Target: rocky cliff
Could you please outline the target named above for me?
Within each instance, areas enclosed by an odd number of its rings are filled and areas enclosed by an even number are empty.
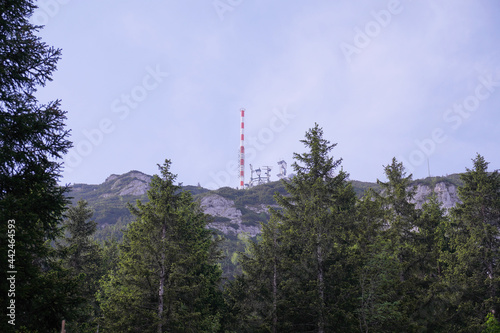
[[[131,195],[136,196],[140,196],[145,194],[149,188],[149,184],[152,178],[151,176],[142,173],[137,171],[133,171],[121,176],[113,174],[106,179],[105,183],[110,183],[111,187],[111,190],[115,190],[116,195],[121,196]],[[109,196],[114,195],[111,193],[107,193],[103,196]]]
[[[460,201],[458,198],[457,188],[455,185],[448,182],[437,182],[434,186],[424,185],[423,184],[417,185],[414,201],[416,204],[417,208],[421,208],[424,202],[431,196],[433,191],[437,194],[438,201],[443,205],[441,206],[447,210],[455,206]]]
[[[217,229],[226,234],[231,233],[235,234],[244,233],[248,233],[251,237],[260,233],[260,225],[256,224],[249,226],[242,222],[242,211],[237,208],[234,201],[225,198],[217,194],[207,194],[201,201],[201,205],[205,213],[215,217],[215,222],[211,223],[211,227]],[[434,185],[430,185],[420,184],[416,185],[416,193],[413,201],[420,210],[424,202],[431,196],[433,191],[437,194],[438,200],[446,210],[454,207],[459,200],[457,194],[457,186],[448,182],[439,182]],[[269,218],[269,212],[265,204],[251,206],[247,205],[244,208],[260,214],[265,214]],[[223,218],[219,221],[217,221],[218,218]]]
[[[71,193],[73,196],[84,197],[85,200],[94,200],[98,198],[122,197],[127,196],[143,196],[147,191],[152,177],[141,172],[133,170],[122,175],[111,174],[102,184],[93,185],[85,184],[74,184],[71,188]]]
[[[277,192],[285,194],[283,186],[280,182],[274,182],[255,187],[244,191],[228,188],[223,188],[213,191],[193,186],[184,186],[183,190],[189,190],[199,202],[205,213],[212,216],[210,227],[218,230],[225,234],[235,234],[246,233],[253,237],[260,232],[260,222],[268,222],[269,216],[268,207],[276,206],[272,195]],[[122,175],[111,175],[101,185],[74,184],[71,194],[74,203],[80,199],[86,199],[95,211],[94,218],[101,227],[113,226],[119,221],[124,225],[133,219],[127,207],[128,202],[134,204],[136,200],[147,201],[146,193],[152,177],[138,171],[131,171]],[[458,177],[450,176],[416,181],[416,194],[414,198],[417,208],[421,208],[423,204],[434,191],[445,209],[449,209],[459,202],[457,194]],[[380,190],[375,183],[364,183],[353,181],[353,186],[357,194],[361,195],[367,187],[372,187],[376,190]]]
[[[201,199],[201,206],[205,213],[213,216],[214,221],[210,223],[210,227],[219,230],[225,234],[231,233],[235,234],[246,233],[253,237],[259,233],[261,228],[257,225],[251,225],[243,223],[241,210],[237,209],[234,201],[225,198],[217,194],[212,194],[206,196]]]

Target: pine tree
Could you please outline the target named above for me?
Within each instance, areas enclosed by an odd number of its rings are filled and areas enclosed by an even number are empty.
[[[5,275],[7,271],[16,270],[16,327],[25,326],[29,329],[49,331],[58,327],[64,317],[68,318],[75,302],[71,280],[66,271],[58,265],[55,251],[49,246],[61,233],[60,227],[66,203],[64,194],[67,189],[57,186],[61,171],[61,158],[72,145],[68,140],[68,131],[64,128],[65,112],[60,110],[59,100],[43,105],[38,102],[35,95],[37,89],[51,79],[51,75],[61,54],[59,50],[44,44],[36,34],[40,28],[31,24],[29,19],[35,8],[34,1],[17,0],[0,2],[0,192],[0,235],[7,235],[7,220],[15,220],[15,269],[7,269],[7,240],[0,237],[1,267],[0,289],[2,308],[6,308],[8,284]],[[5,327],[7,320],[1,320],[0,331],[6,332],[13,326]]]
[[[218,253],[212,232],[207,229],[207,219],[198,204],[194,202],[189,192],[182,192],[180,186],[174,184],[176,176],[169,172],[170,160],[160,167],[161,177],[153,176],[148,193],[149,202],[145,204],[137,201],[137,208],[131,209],[137,218],[129,227],[125,234],[123,243],[120,247],[119,263],[116,271],[111,273],[104,283],[100,299],[104,315],[103,324],[110,332],[214,332],[219,329],[220,309],[222,302],[221,294],[218,288],[221,272],[216,263]]]

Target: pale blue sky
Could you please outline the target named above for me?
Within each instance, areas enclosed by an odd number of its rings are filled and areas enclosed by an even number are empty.
[[[256,0],[110,1],[38,0],[40,8],[31,20],[46,27],[40,34],[44,41],[64,50],[52,82],[38,92],[40,101],[62,98],[62,108],[68,111],[68,125],[75,146],[67,157],[62,183],[102,183],[111,173],[120,174],[134,169],[150,174],[158,173],[156,164],[169,157],[180,182],[212,188],[238,185],[237,173],[233,166],[239,156],[239,108],[246,108],[247,181],[250,173],[248,163],[273,166],[272,180],[277,180],[278,161],[284,159],[291,165],[293,152],[304,152],[301,140],[316,121],[324,130],[324,137],[338,145],[333,154],[344,159],[343,166],[353,179],[367,181],[383,179],[383,167],[395,156],[404,162],[415,178],[427,177],[429,160],[431,174],[436,176],[465,171],[477,151],[486,157],[492,170],[500,167],[500,4],[497,0],[481,1],[396,1]]]

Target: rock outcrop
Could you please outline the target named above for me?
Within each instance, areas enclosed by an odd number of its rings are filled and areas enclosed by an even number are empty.
[[[423,204],[431,195],[433,191],[436,193],[438,201],[442,204],[442,208],[444,208],[447,210],[455,206],[461,200],[459,200],[456,186],[450,183],[438,182],[433,188],[427,185],[418,185],[416,189],[416,193],[414,199],[417,208],[421,208]]]
[[[216,194],[210,194],[201,199],[201,206],[205,213],[213,216],[216,221],[211,223],[210,227],[219,230],[225,234],[232,233],[232,234],[247,233],[252,237],[260,233],[260,226],[251,226],[245,225],[242,221],[242,211],[236,208],[233,200],[230,200]],[[443,182],[439,182],[433,187],[421,184],[417,185],[414,200],[416,207],[420,209],[432,194],[433,190],[437,195],[438,200],[441,204],[447,210],[455,206],[457,202],[460,202],[457,195],[457,187],[451,183]],[[259,214],[264,213],[269,215],[267,205],[261,204],[254,206],[245,206],[245,208]],[[222,218],[224,221],[217,221],[217,218]]]
[[[246,233],[252,237],[260,233],[260,222],[265,222],[269,217],[268,205],[275,206],[272,198],[261,201],[255,199],[256,195],[250,191],[223,192],[219,194],[197,187],[189,186],[183,188],[199,195],[201,206],[205,213],[214,217],[209,226],[226,234],[235,234]],[[152,177],[138,171],[131,171],[122,175],[111,174],[105,182],[99,185],[75,184],[72,188],[71,194],[75,201],[84,198],[96,209],[97,222],[102,225],[116,223],[117,219],[131,220],[132,218],[126,205],[127,201],[132,203],[136,199],[144,200]],[[417,181],[416,193],[414,199],[417,208],[421,208],[423,204],[434,191],[443,207],[447,210],[455,206],[459,201],[457,194],[456,180],[436,179],[434,183],[428,180]],[[251,204],[237,206],[234,201],[227,197],[239,198],[240,202],[251,202]],[[372,183],[364,183],[362,188],[377,187]],[[116,197],[122,197],[126,195],[126,199],[116,200]],[[111,216],[106,215],[108,211],[113,212]],[[244,199],[248,192],[249,199]]]
[[[216,221],[210,223],[210,227],[219,230],[225,234],[231,233],[235,234],[246,233],[253,237],[261,232],[259,227],[245,224],[242,220],[242,211],[236,208],[233,200],[230,200],[216,194],[211,194],[202,198],[200,205],[205,213],[214,217]],[[222,218],[226,221],[217,221],[217,218]]]
[[[142,195],[146,193],[149,188],[149,184],[152,177],[137,171],[131,171],[123,175],[119,176],[114,174],[110,176],[106,179],[105,183],[113,183],[110,190],[118,190],[118,196],[133,195]]]

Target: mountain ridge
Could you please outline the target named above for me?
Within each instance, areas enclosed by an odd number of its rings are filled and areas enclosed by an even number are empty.
[[[260,223],[269,221],[268,206],[276,206],[274,199],[274,192],[286,194],[283,184],[279,180],[243,190],[227,187],[223,187],[216,190],[209,190],[199,186],[181,186],[182,190],[191,192],[194,198],[198,200],[204,212],[212,217],[209,227],[227,235],[245,233],[253,237],[260,232]],[[69,195],[73,204],[80,200],[86,200],[94,210],[94,219],[100,227],[98,238],[105,238],[114,233],[120,238],[121,230],[134,219],[128,208],[129,203],[133,205],[138,199],[144,202],[148,201],[147,192],[152,177],[135,169],[121,175],[113,174],[107,177],[103,183],[92,185],[79,183],[72,186]],[[457,188],[461,183],[458,174],[444,177],[432,177],[414,180],[413,185],[417,188],[414,200],[418,209],[434,191],[445,209],[449,209],[459,202],[457,194]],[[362,196],[365,190],[371,188],[380,192],[380,186],[376,183],[352,180],[351,182],[358,197]]]

